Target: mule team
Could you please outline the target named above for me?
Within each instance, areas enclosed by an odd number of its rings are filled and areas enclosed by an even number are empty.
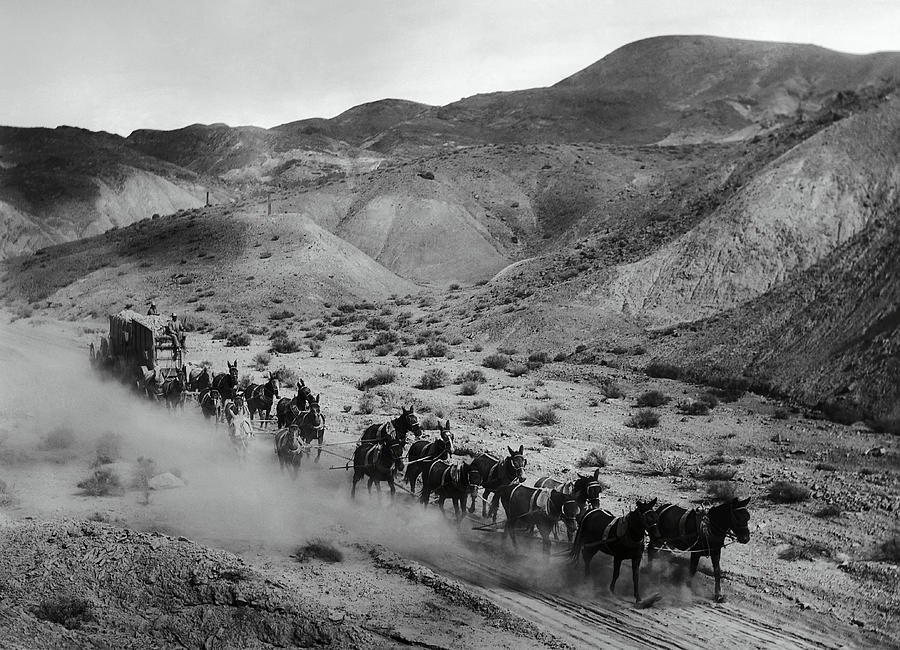
[[[592,557],[601,551],[613,557],[613,573],[609,589],[613,592],[623,560],[630,560],[635,602],[639,605],[651,604],[640,597],[639,570],[645,546],[650,561],[660,549],[690,554],[690,576],[695,575],[701,557],[710,557],[714,571],[716,601],[722,601],[720,551],[731,537],[744,544],[750,541],[748,499],[732,499],[706,510],[688,509],[672,504],[638,500],[634,509],[620,517],[600,507],[599,470],[564,483],[545,476],[526,486],[524,446],[508,448],[506,458],[477,453],[471,461],[454,462],[454,440],[449,421],[439,424],[438,436],[433,440],[425,439],[415,409],[405,407],[397,418],[365,428],[347,467],[353,469],[351,495],[355,497],[357,482],[368,476],[368,490],[387,481],[393,498],[396,476],[405,469],[404,478],[413,494],[421,477],[420,502],[427,507],[434,494],[443,512],[445,499],[452,499],[458,526],[470,497],[469,513],[474,513],[478,490],[482,490],[482,515],[495,522],[501,503],[507,516],[502,533],[516,545],[516,534],[537,529],[542,537],[544,552],[549,558],[551,534],[562,521],[571,544],[570,559],[583,559],[585,576],[589,576]],[[283,471],[287,467],[296,478],[305,445],[318,441],[317,462],[322,450],[325,425],[318,398],[300,381],[296,397],[279,399],[276,378],[238,390],[237,363],[228,363],[228,372],[212,376],[208,369],[191,371],[190,388],[199,391],[199,403],[205,417],[227,420],[235,446],[240,446],[242,422],[258,414],[267,418],[274,403],[279,431],[275,437],[275,452]],[[415,438],[405,453],[410,434]]]

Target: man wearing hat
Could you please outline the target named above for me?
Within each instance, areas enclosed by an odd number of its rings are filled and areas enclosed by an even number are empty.
[[[182,325],[178,318],[176,313],[171,313],[171,320],[166,324],[165,333],[167,335],[171,338],[174,350],[179,352],[184,346],[184,330]]]
[[[151,301],[147,314],[149,316],[153,316],[158,315],[158,312],[157,307],[154,302],[153,304]]]

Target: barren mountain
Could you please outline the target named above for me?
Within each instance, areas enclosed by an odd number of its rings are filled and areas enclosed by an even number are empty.
[[[431,110],[388,130],[372,146],[381,151],[437,145],[449,141],[464,145],[480,142],[547,142],[597,141],[629,144],[701,142],[745,139],[787,119],[818,109],[836,91],[858,90],[900,78],[900,53],[885,53],[862,56],[839,53],[815,46],[738,40],[702,36],[664,36],[634,42],[619,49],[589,67],[551,87],[479,95]]]
[[[53,129],[0,127],[0,259],[51,244],[68,241],[102,232],[113,226],[123,226],[156,213],[170,213],[180,209],[205,205],[207,189],[211,191],[213,201],[222,201],[229,195],[215,183],[211,184],[196,174],[129,149],[121,137],[105,133],[96,133],[69,127]]]

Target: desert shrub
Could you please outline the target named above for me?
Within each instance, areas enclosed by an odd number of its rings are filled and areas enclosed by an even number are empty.
[[[522,376],[528,372],[529,368],[524,364],[517,362],[513,362],[506,366],[507,373],[511,376],[516,377]]]
[[[110,432],[104,434],[97,439],[95,447],[96,454],[95,465],[101,465],[114,462],[121,457],[121,447],[122,437],[118,434]]]
[[[109,469],[105,468],[101,468],[94,471],[92,476],[78,483],[78,487],[82,489],[87,496],[116,496],[124,494],[124,488],[118,475]]]
[[[645,372],[649,377],[658,378],[662,378],[677,379],[681,377],[682,372],[680,368],[673,364],[659,360],[653,360],[645,367]]]
[[[866,421],[869,427],[874,431],[878,433],[883,433],[895,435],[900,435],[900,418],[881,417]]]
[[[669,402],[672,399],[660,391],[656,390],[652,390],[644,393],[637,398],[636,402],[636,406],[641,407],[659,407]]]
[[[295,386],[297,382],[298,378],[297,372],[293,369],[283,365],[275,370],[270,372],[270,376],[274,377],[282,386]]]
[[[565,361],[568,357],[567,353],[561,352],[556,354],[553,358],[554,363],[555,362],[561,362]]]
[[[655,476],[682,476],[686,465],[685,459],[670,453],[664,453],[652,457],[648,457],[646,463],[647,471],[648,475]]]
[[[495,353],[484,358],[481,364],[485,367],[499,370],[503,370],[510,364],[510,357],[501,353]]]
[[[272,357],[268,352],[259,352],[254,358],[254,366],[257,371],[262,371],[266,369],[271,361]]]
[[[311,341],[308,346],[313,357],[319,357],[321,353],[322,347],[321,343],[315,341]]]
[[[69,594],[59,594],[45,599],[33,610],[33,614],[39,619],[51,622],[72,630],[80,628],[82,624],[96,620],[91,603],[85,599],[75,597]]]
[[[358,350],[355,356],[356,363],[361,364],[367,364],[369,361],[369,355],[363,350]]]
[[[274,340],[280,338],[288,338],[289,334],[285,329],[281,328],[275,328],[269,335],[269,340]]]
[[[543,447],[551,448],[556,446],[556,439],[549,435],[545,435],[541,437],[540,442]]]
[[[625,423],[625,425],[633,428],[643,428],[643,429],[656,427],[659,424],[660,418],[657,412],[652,409],[641,409],[629,418]]]
[[[487,380],[482,370],[474,369],[460,373],[454,381],[454,383],[461,384],[469,382],[480,383],[486,383]]]
[[[707,484],[707,490],[706,490],[708,498],[721,501],[727,501],[737,497],[737,491],[734,483],[722,481],[712,481]]]
[[[280,311],[274,311],[270,313],[269,318],[271,320],[285,320],[291,318],[296,314],[288,310],[282,310]]]
[[[710,392],[706,391],[698,396],[696,401],[707,405],[710,410],[718,406],[719,401],[718,397]]]
[[[294,339],[286,337],[280,337],[271,340],[269,351],[284,354],[289,354],[298,352],[302,349],[301,343]]]
[[[483,345],[479,343],[476,343],[472,345],[471,350],[474,352],[479,353],[483,351]]]
[[[532,352],[528,357],[528,361],[533,363],[544,364],[548,363],[550,360],[550,356],[548,352],[542,351],[538,351],[536,352]]]
[[[723,402],[728,403],[734,402],[741,398],[746,391],[742,388],[737,387],[733,388],[724,388],[718,387],[716,388],[711,388],[708,393],[716,397]]]
[[[801,560],[813,561],[821,557],[826,557],[830,556],[830,552],[827,547],[815,542],[808,541],[801,544],[794,544],[783,550],[778,555],[779,559],[790,561]]]
[[[779,407],[774,410],[772,416],[774,419],[785,420],[789,419],[790,414],[789,410],[782,407]]]
[[[390,322],[382,317],[374,316],[369,318],[367,322],[367,328],[374,330],[390,330],[392,326]]]
[[[708,405],[706,403],[698,401],[685,401],[679,403],[677,407],[680,414],[692,416],[703,416],[708,415],[710,410]]]
[[[76,438],[74,431],[71,428],[64,427],[58,427],[51,431],[42,438],[39,444],[39,449],[44,450],[54,450],[67,449],[74,445]]]
[[[618,399],[624,397],[624,393],[618,383],[609,378],[604,378],[600,384],[600,392],[606,397],[610,399]]]
[[[530,409],[520,418],[527,426],[550,426],[558,424],[561,419],[553,406],[535,407]]]
[[[392,352],[394,348],[394,344],[386,344],[380,345],[374,347],[373,351],[376,356],[382,357],[386,356]]]
[[[427,344],[424,349],[426,357],[448,357],[449,348],[447,344],[438,341],[434,341]]]
[[[394,331],[381,331],[375,336],[372,345],[375,346],[391,344],[395,344],[399,342],[399,335]]]
[[[771,484],[768,489],[767,494],[769,500],[778,503],[793,503],[805,501],[810,497],[810,490],[804,486],[788,481],[780,480]]]
[[[264,325],[252,325],[247,328],[247,332],[252,335],[265,335],[269,329]]]
[[[424,389],[431,390],[445,386],[449,380],[449,376],[443,369],[437,368],[432,368],[425,371],[421,377],[418,386],[419,388]]]
[[[509,347],[498,347],[498,353],[503,354],[508,356],[512,356],[517,353],[517,349]]]
[[[600,468],[608,466],[608,459],[605,451],[599,447],[594,447],[586,453],[587,454],[576,462],[576,467],[596,467]]]
[[[483,399],[477,399],[472,402],[471,409],[478,409],[490,407],[490,401]]]
[[[375,412],[379,402],[376,396],[372,392],[367,392],[360,396],[358,403],[358,409],[361,414],[371,414]]]
[[[837,471],[838,467],[832,463],[822,462],[818,462],[814,467],[815,470],[824,471]]]
[[[702,461],[701,465],[710,466],[728,464],[729,460],[724,454],[724,452],[720,451],[716,455],[708,457]]]
[[[298,561],[303,562],[312,559],[317,559],[332,563],[341,562],[344,554],[331,543],[321,538],[316,538],[306,543],[295,551],[294,556]]]
[[[423,430],[430,430],[432,431],[440,429],[442,423],[436,415],[430,414],[420,420],[420,425]]]
[[[466,381],[461,384],[459,394],[465,396],[470,396],[474,395],[478,393],[480,388],[480,384],[475,381]]]
[[[813,513],[815,517],[820,518],[832,518],[840,516],[842,513],[842,509],[835,504],[828,504],[819,509]]]
[[[719,466],[711,466],[705,468],[700,472],[698,477],[703,480],[710,481],[729,481],[733,480],[737,472],[737,470],[730,469]]]
[[[900,530],[895,530],[891,536],[880,544],[878,548],[879,554],[878,559],[895,564],[900,564]]]
[[[396,374],[392,369],[386,368],[378,368],[373,375],[363,380],[358,381],[356,385],[357,389],[362,391],[366,391],[377,386],[393,383],[396,379]]]

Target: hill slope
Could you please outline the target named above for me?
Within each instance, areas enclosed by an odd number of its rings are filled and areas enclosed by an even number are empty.
[[[66,127],[54,129],[0,127],[0,259],[48,245],[100,233],[114,226],[123,226],[157,213],[170,213],[180,209],[205,205],[207,189],[212,191],[211,200],[224,200],[228,195],[216,185],[211,185],[198,175],[130,150],[120,136]]]

